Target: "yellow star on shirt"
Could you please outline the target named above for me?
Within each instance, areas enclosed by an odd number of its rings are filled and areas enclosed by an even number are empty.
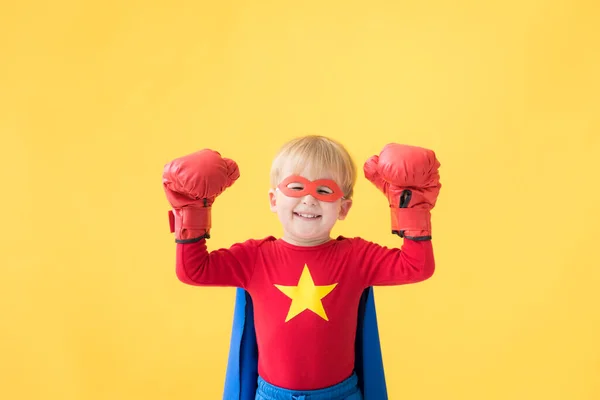
[[[287,322],[305,310],[309,309],[327,321],[328,317],[323,307],[321,300],[331,292],[337,285],[337,283],[324,286],[315,286],[315,285],[306,263],[302,272],[297,286],[286,286],[274,284],[277,288],[292,300],[285,322]]]

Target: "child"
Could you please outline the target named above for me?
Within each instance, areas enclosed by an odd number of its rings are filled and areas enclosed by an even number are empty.
[[[431,238],[430,211],[435,205],[440,188],[437,160],[433,151],[418,147],[395,144],[386,145],[380,155],[371,157],[364,165],[364,176],[386,195],[390,206],[392,232],[404,239],[401,248],[387,248],[360,238],[331,237],[330,232],[337,221],[346,218],[351,207],[356,174],[354,163],[344,147],[335,141],[321,136],[307,136],[292,140],[283,146],[273,162],[271,173],[270,207],[277,215],[283,227],[283,235],[280,239],[270,236],[260,240],[248,240],[225,249],[208,252],[205,240],[210,238],[211,208],[215,198],[239,178],[239,170],[235,162],[207,149],[176,159],[165,166],[163,177],[164,190],[171,205],[171,231],[176,234],[176,274],[183,283],[201,286],[233,286],[247,294],[253,313],[245,313],[255,338],[258,354],[256,382],[250,395],[240,388],[224,398],[250,398],[260,400],[296,399],[317,400],[387,399],[384,388],[375,395],[368,395],[356,371],[370,368],[362,359],[370,355],[357,351],[359,336],[373,334],[364,330],[359,332],[366,291],[373,286],[410,284],[428,279],[434,273],[434,259]],[[230,367],[242,370],[239,360],[230,358]]]

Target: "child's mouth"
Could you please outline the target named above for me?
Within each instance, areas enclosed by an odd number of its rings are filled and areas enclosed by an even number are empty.
[[[322,217],[320,216],[322,215],[305,213],[300,213],[294,212],[294,215],[302,219],[307,220],[316,220]]]

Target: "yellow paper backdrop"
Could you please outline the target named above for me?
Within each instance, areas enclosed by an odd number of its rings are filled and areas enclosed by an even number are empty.
[[[307,133],[326,134],[345,143],[361,169],[364,160],[390,141],[433,147],[441,161],[443,189],[433,217],[437,272],[430,281],[412,286],[378,289],[376,293],[390,399],[547,399],[591,400],[600,398],[600,297],[598,161],[600,146],[600,53],[597,3],[592,1],[309,1],[154,1],[4,2],[0,13],[1,250],[0,255],[0,398],[80,400],[157,399],[220,399],[226,363],[234,289],[198,289],[178,283],[174,273],[174,243],[167,224],[168,205],[161,188],[162,167],[169,159],[209,146],[238,161],[242,178],[215,202],[212,249],[253,237],[281,234],[276,217],[268,211],[267,195],[270,159],[284,140]],[[350,218],[337,226],[333,234],[358,235],[393,247],[386,199],[360,175]]]

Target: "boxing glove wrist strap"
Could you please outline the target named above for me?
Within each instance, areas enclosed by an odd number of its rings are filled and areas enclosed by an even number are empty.
[[[415,240],[431,240],[431,215],[429,209],[419,208],[404,208],[390,207],[391,213],[391,219],[392,233],[398,234],[399,236]]]
[[[211,226],[211,207],[182,207],[184,208],[175,209],[169,212],[170,232],[175,233],[176,243],[185,243],[197,241],[203,238],[210,238],[209,233]]]

